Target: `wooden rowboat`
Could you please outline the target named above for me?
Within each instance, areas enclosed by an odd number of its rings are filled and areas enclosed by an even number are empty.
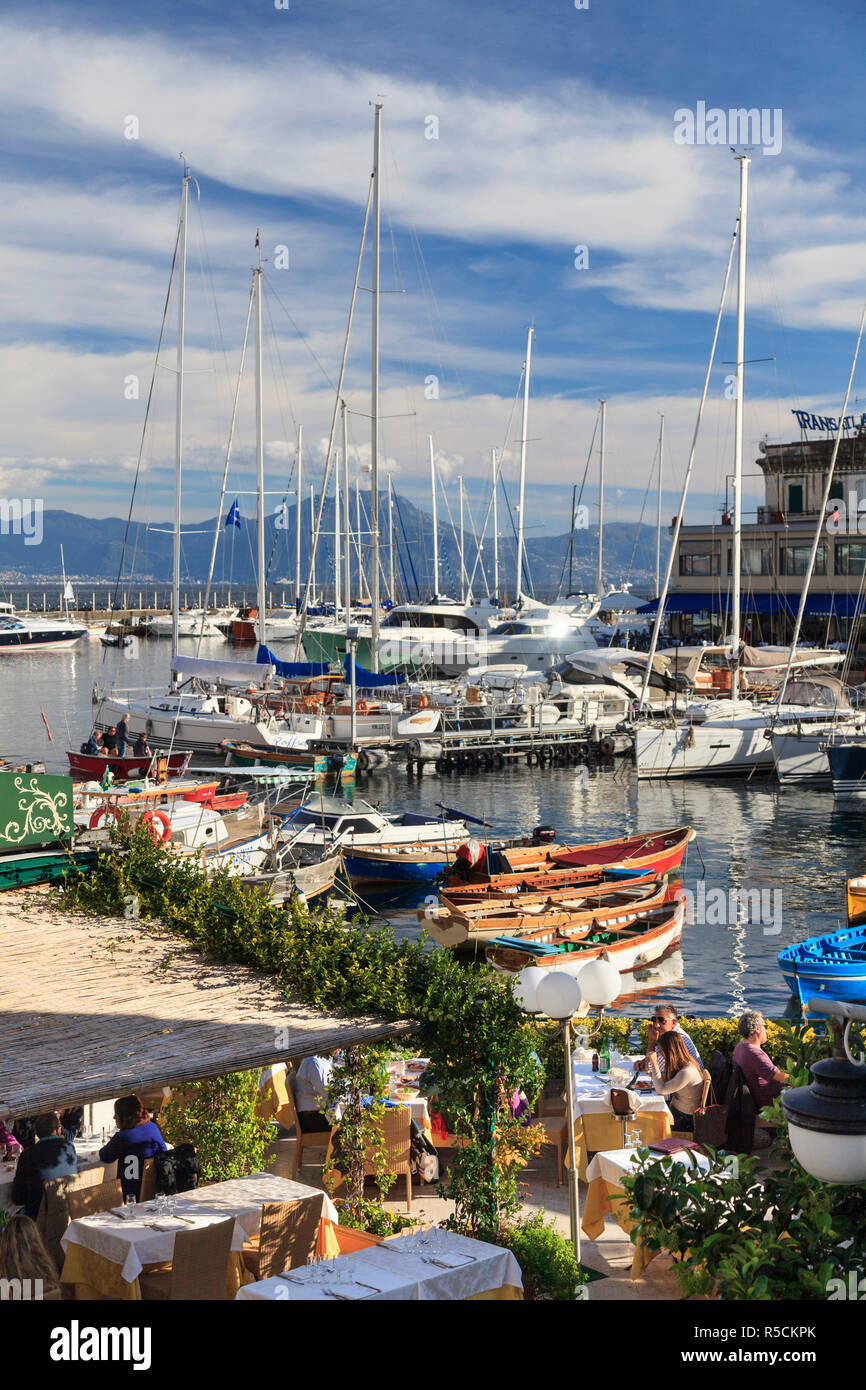
[[[604,869],[633,873],[662,875],[680,867],[688,843],[696,836],[693,828],[686,827],[574,846],[555,845],[514,847],[488,853],[482,873],[475,872],[461,859],[446,878],[446,886],[466,886],[477,883],[506,887],[510,883],[519,883],[533,876],[544,875],[550,886],[562,886],[576,879],[565,877],[570,874],[589,874]],[[536,879],[536,889],[542,886]]]
[[[630,887],[642,887],[654,882],[659,877],[652,873],[617,872],[590,867],[584,870],[570,870],[555,873],[520,876],[510,875],[497,875],[479,884],[450,885],[443,890],[449,902],[468,906],[481,903],[510,902],[514,903],[541,896],[545,898],[561,894],[566,896],[590,892],[611,893]]]
[[[155,778],[162,768],[168,777],[184,776],[192,754],[188,752],[176,752],[168,754],[151,753],[138,757],[130,754],[123,757],[92,755],[67,750],[67,757],[72,775],[75,779],[101,780],[107,767],[118,780],[147,777],[151,770]]]
[[[849,926],[866,924],[866,878],[861,877],[847,879],[846,890],[847,922]]]
[[[500,900],[470,906],[449,902],[447,897],[441,898],[441,907],[419,909],[417,916],[433,940],[438,944],[456,949],[474,949],[504,935],[512,939],[536,938],[540,933],[559,936],[564,940],[576,940],[603,924],[616,927],[663,905],[671,890],[665,880],[655,880],[640,886],[619,887],[613,892],[593,888],[581,894],[535,897],[515,903]]]
[[[571,974],[579,980],[582,969],[591,960],[604,959],[622,973],[631,972],[661,958],[680,938],[685,916],[685,900],[681,899],[632,918],[618,926],[599,924],[580,940],[564,938],[560,933],[540,931],[515,941],[504,938],[490,943],[485,952],[486,959],[498,972],[513,975],[528,965],[538,965]]]

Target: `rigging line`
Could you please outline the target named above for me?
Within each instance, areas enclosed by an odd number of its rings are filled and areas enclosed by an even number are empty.
[[[481,576],[488,599],[490,598],[490,590],[482,558],[483,543],[479,542],[472,512],[470,499],[468,493],[468,489],[464,488],[464,495],[465,503],[470,525],[472,540],[476,548],[477,557],[480,564]]]
[[[511,433],[515,414],[521,393],[525,368],[525,364],[521,371],[508,419],[504,438],[498,455],[496,475],[485,515],[482,529],[485,533],[493,506],[493,492],[502,480],[502,490],[507,502],[507,495],[502,478],[502,467]],[[474,579],[475,571],[474,565],[470,580],[470,589]]]
[[[321,372],[327,384],[333,391],[337,390],[324,365],[310,345],[300,328],[274,288],[272,277],[266,272],[262,272],[267,282],[270,296],[274,299],[286,315],[301,342]]]
[[[399,494],[395,491],[394,496],[396,504],[398,518],[403,536],[406,551],[419,603],[421,600],[421,592],[412,557],[412,550],[408,542],[402,511],[400,504]],[[409,596],[409,588],[405,573],[405,568],[401,558],[401,567],[403,571],[407,600]],[[398,546],[398,557],[400,552]]]
[[[179,221],[173,253],[160,330],[146,405],[135,475],[125,528],[117,577],[112,598],[112,608],[116,610],[116,602],[122,575],[127,543],[129,535],[139,476],[159,363],[159,356],[165,332],[172,285],[180,241],[180,221]],[[107,654],[108,648],[103,648],[103,662]]]
[[[582,479],[576,500],[573,492],[573,511],[581,502],[590,464],[592,459],[595,442],[600,419],[600,406],[595,413],[594,426]],[[559,599],[564,576],[565,566],[569,559],[573,554],[574,545],[573,541],[574,529],[572,524],[571,536],[563,560],[563,565],[555,601]]]
[[[636,529],[625,581],[625,585],[629,583],[639,537],[650,489],[656,474],[656,467],[659,452],[657,443],[649,476]]]
[[[269,299],[262,298],[266,309],[270,334],[268,345],[268,354],[274,353],[279,367],[280,375],[285,391],[289,412],[296,433],[297,431],[297,422],[293,408],[291,394],[279,347],[279,342],[276,333],[271,312]],[[277,390],[277,401],[284,433],[286,433],[281,401]],[[277,374],[273,367],[273,360],[270,361],[275,388],[278,384]]]
[[[255,292],[255,273],[253,273],[237,380],[234,396],[233,408],[226,449],[221,489],[216,521],[199,636],[195,654],[199,655],[203,633],[205,618],[209,605],[212,580],[221,527],[223,523],[223,511],[239,398],[245,363],[249,330]],[[233,524],[232,533],[236,529]]]

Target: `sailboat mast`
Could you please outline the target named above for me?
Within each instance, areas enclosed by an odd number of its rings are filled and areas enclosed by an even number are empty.
[[[338,450],[336,461],[335,471],[334,518],[334,546],[335,568],[335,620],[339,622],[339,612],[341,604],[341,569],[342,561],[341,544],[340,511],[341,470]]]
[[[466,576],[464,560],[464,498],[463,479],[461,475],[458,479],[459,491],[459,548],[461,603],[466,604]]]
[[[655,595],[658,599],[660,592],[660,563],[661,541],[662,494],[663,478],[663,457],[665,416],[661,413],[658,452],[658,477],[657,500],[657,521],[655,579]]]
[[[351,599],[351,521],[349,475],[348,442],[347,409],[345,401],[341,401],[342,446],[343,460],[343,509],[345,530],[344,545],[344,591],[347,625],[350,619]]]
[[[298,431],[296,491],[296,529],[295,562],[295,596],[296,610],[300,612],[301,602],[301,526],[302,504],[302,456],[303,426],[299,423]]]
[[[434,456],[433,437],[429,435],[428,440],[431,476],[432,506],[433,550],[434,598],[438,598],[439,592],[439,563],[438,540],[437,499],[436,477]]]
[[[606,399],[601,399],[600,404],[600,442],[599,465],[599,524],[596,591],[599,600],[603,593],[603,543],[604,509],[605,465],[606,425]]]
[[[178,656],[178,636],[180,593],[180,547],[183,417],[185,301],[186,253],[189,173],[185,163],[183,177],[179,237],[178,280],[178,320],[176,362],[176,431],[174,517],[172,582],[172,657]],[[177,686],[177,675],[172,671],[172,687]]]
[[[371,499],[370,518],[371,540],[371,655],[373,672],[378,671],[379,610],[379,551],[378,504],[379,354],[380,282],[381,192],[381,121],[382,103],[375,104],[373,180],[373,243],[372,298],[371,375]]]
[[[497,493],[498,487],[496,451],[494,447],[491,451],[492,457],[493,489],[492,501],[493,523],[494,569],[494,595],[498,604],[499,597],[499,565]]]
[[[258,254],[255,325],[256,353],[255,362],[256,467],[257,485],[257,579],[258,639],[261,646],[266,643],[265,624],[265,528],[264,495],[263,428],[262,381],[263,376],[262,359],[262,268],[260,235],[257,230],[256,245]]]
[[[312,542],[315,532],[315,493],[314,484],[310,483],[310,562],[312,585],[312,599],[314,606],[317,604],[316,579],[316,557]]]
[[[749,156],[736,156],[740,167],[740,197],[738,231],[736,358],[735,435],[733,496],[732,579],[731,620],[732,654],[736,661],[739,652],[741,625],[741,557],[742,501],[743,421],[744,387],[744,351],[746,283],[747,219]]]
[[[527,343],[524,376],[524,386],[522,420],[518,514],[517,573],[516,580],[516,603],[520,603],[522,596],[522,577],[525,527],[524,522],[525,483],[529,401],[532,341],[534,330],[531,326],[527,334]]]

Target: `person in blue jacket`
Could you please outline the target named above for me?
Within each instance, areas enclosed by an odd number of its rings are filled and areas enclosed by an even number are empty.
[[[124,1199],[131,1195],[139,1201],[142,1178],[145,1161],[167,1148],[158,1126],[152,1121],[140,1098],[135,1093],[120,1098],[115,1102],[114,1113],[118,1131],[100,1151],[99,1156],[104,1163],[118,1162],[117,1175],[120,1180]]]

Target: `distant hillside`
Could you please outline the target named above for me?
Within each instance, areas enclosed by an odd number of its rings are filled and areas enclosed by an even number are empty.
[[[92,519],[68,511],[44,511],[42,544],[28,546],[23,535],[0,535],[0,580],[5,584],[58,579],[61,573],[60,548],[63,544],[66,575],[78,580],[114,580],[119,572],[124,580],[163,584],[171,579],[172,537],[165,526],[129,525],[122,518]],[[395,498],[395,570],[398,589],[412,597],[429,594],[433,587],[432,519],[404,498]],[[634,550],[630,579],[639,589],[651,582],[655,561],[655,531],[649,526],[641,526],[635,547],[635,525],[613,522],[604,528],[604,577],[613,584],[625,579]],[[240,528],[221,526],[214,579],[248,587],[255,582],[255,523],[245,517]],[[567,554],[568,534],[527,539],[525,551],[534,589],[542,598],[557,590]],[[287,529],[277,530],[274,516],[266,518],[266,551],[269,583],[290,582],[295,572],[295,510],[289,506]],[[213,541],[215,518],[195,523],[185,523],[182,544],[182,576],[185,583],[206,581]],[[575,532],[573,570],[574,588],[595,588],[597,534],[590,530]],[[459,586],[459,551],[449,525],[440,522],[440,588],[454,594]],[[326,503],[318,566],[320,579],[330,584],[334,566],[333,503]],[[501,586],[506,593],[515,589],[516,544],[513,536],[501,536],[499,550]],[[384,496],[379,510],[383,539],[382,569],[388,573],[387,504]],[[302,515],[302,564],[305,577],[310,551],[309,521],[306,507]],[[482,552],[488,580],[492,584],[493,544],[489,537]],[[474,562],[474,547],[466,534],[466,563],[470,573]],[[475,582],[476,593],[483,592],[483,582]],[[563,593],[569,582],[566,562]],[[663,536],[663,564],[668,538]]]

